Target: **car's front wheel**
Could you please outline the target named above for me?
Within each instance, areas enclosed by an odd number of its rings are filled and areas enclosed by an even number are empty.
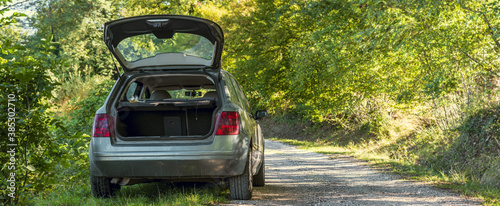
[[[249,157],[243,174],[239,176],[229,178],[230,193],[231,199],[236,200],[247,200],[251,198],[252,196],[253,187],[252,183],[251,166],[251,162]]]
[[[91,189],[94,197],[99,198],[105,198],[113,196],[117,190],[118,191],[120,189],[120,185],[111,183],[109,178],[94,176],[91,172]]]

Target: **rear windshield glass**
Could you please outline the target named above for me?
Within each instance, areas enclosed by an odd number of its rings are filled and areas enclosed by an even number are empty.
[[[192,90],[182,89],[180,90],[172,90],[168,91],[172,97],[172,98],[183,99],[190,99],[204,97],[209,97],[207,94],[207,93],[212,92],[212,93],[216,91],[215,89],[204,89]]]
[[[133,36],[125,39],[119,43],[117,48],[127,62],[133,62],[153,57],[156,57],[161,54],[182,54],[185,56],[190,56],[200,58],[206,60],[212,60],[214,53],[215,45],[213,44],[206,38],[195,34],[183,33],[175,33],[173,37],[168,39],[159,39],[152,33],[143,35]]]

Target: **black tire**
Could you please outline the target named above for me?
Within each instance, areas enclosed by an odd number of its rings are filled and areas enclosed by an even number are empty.
[[[107,198],[113,196],[114,196],[115,191],[117,191],[120,189],[120,185],[116,184],[111,184],[111,183],[109,178],[102,177],[98,177],[91,174],[91,189],[92,193],[95,198]]]
[[[257,187],[261,187],[265,186],[265,161],[263,158],[262,163],[262,164],[258,172],[253,178],[253,186]]]
[[[253,178],[250,171],[251,169],[251,161],[249,157],[243,174],[239,176],[229,178],[230,195],[232,200],[247,200],[251,199],[253,190],[252,179]]]

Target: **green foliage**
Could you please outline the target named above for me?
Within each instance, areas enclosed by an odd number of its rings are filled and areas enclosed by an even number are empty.
[[[94,76],[95,80],[88,79],[87,81],[97,83],[94,85],[79,84],[80,88],[85,90],[86,94],[78,93],[78,95],[74,95],[66,104],[65,113],[60,119],[64,122],[64,129],[58,131],[58,135],[81,133],[91,136],[92,125],[94,117],[95,112],[103,105],[113,85],[114,81],[107,79],[102,79],[104,77]],[[88,86],[84,88],[81,86]],[[86,154],[89,151],[85,151]]]
[[[49,40],[42,40],[37,47],[31,48],[26,47],[18,42],[14,42],[9,39],[4,39],[1,49],[0,78],[0,87],[3,93],[0,99],[1,104],[0,109],[3,111],[0,115],[3,121],[0,125],[0,131],[3,137],[7,137],[8,128],[14,128],[15,139],[2,138],[1,142],[2,152],[15,148],[15,160],[11,159],[9,153],[3,152],[0,156],[2,164],[2,177],[7,180],[11,173],[15,173],[16,185],[15,198],[8,198],[8,190],[2,190],[2,200],[13,203],[26,200],[28,193],[47,190],[51,184],[55,182],[53,170],[63,161],[64,154],[57,143],[58,138],[51,135],[51,130],[60,123],[51,117],[47,110],[51,105],[47,104],[47,100],[53,97],[51,92],[57,84],[48,76],[58,62],[52,54],[55,45]],[[15,111],[15,121],[10,121],[13,125],[7,124],[9,108]],[[11,161],[16,163],[12,169],[8,167]],[[4,181],[1,188],[6,188],[8,183]],[[6,146],[9,144],[16,144],[17,146]],[[15,97],[10,99],[8,95]]]
[[[62,177],[71,181],[77,181],[85,176],[88,167],[87,152],[87,146],[90,136],[74,130],[67,132],[59,119],[54,119],[52,100],[54,90],[59,84],[55,81],[54,74],[60,75],[66,65],[64,59],[55,55],[60,47],[52,38],[47,40],[37,36],[30,37],[21,35],[17,26],[11,20],[2,25],[0,65],[1,82],[0,86],[3,93],[0,99],[2,111],[1,115],[3,120],[7,120],[7,109],[15,107],[16,112],[15,131],[16,139],[11,142],[6,138],[2,138],[2,151],[15,147],[7,147],[9,143],[17,144],[15,160],[11,158],[10,154],[4,152],[0,157],[2,161],[2,176],[7,180],[14,172],[16,181],[14,198],[7,197],[10,190],[2,190],[2,203],[17,203],[21,204],[30,201],[34,193],[44,192],[60,183],[56,181]],[[8,127],[13,127],[5,122],[1,126],[2,136],[7,137]],[[15,169],[9,166],[10,160],[15,161]],[[93,118],[93,112],[87,118],[80,121],[84,121]],[[15,101],[8,97],[9,94],[15,95]],[[2,183],[2,188],[6,188],[9,182]],[[86,102],[89,107],[98,103]],[[11,105],[7,104],[10,99]]]
[[[54,52],[58,57],[66,60],[66,66],[60,68],[56,74],[76,72],[94,75],[96,74],[105,75],[109,74],[113,69],[112,57],[107,48],[102,42],[103,24],[108,21],[118,18],[118,6],[113,2],[101,0],[43,0],[34,2],[37,11],[35,16],[31,18],[31,26],[38,30],[34,39],[52,36],[54,37],[53,41],[59,43]]]
[[[61,108],[57,108],[56,112],[64,114],[67,114],[70,109],[69,106],[70,101],[77,101],[78,99],[82,99],[87,98],[91,89],[105,81],[109,81],[109,77],[98,75],[91,76],[90,74],[81,74],[76,72],[74,73],[68,73],[60,74],[58,78],[54,78],[60,83],[53,93],[54,97],[53,101],[61,105]]]
[[[122,0],[123,4],[123,8],[121,10],[122,16],[126,17],[143,15],[158,14],[164,14],[187,15],[194,15],[194,8],[199,4],[199,0],[169,0],[171,1],[155,0],[146,1],[140,0]]]
[[[229,70],[235,74],[244,87],[251,95],[254,105],[268,108],[278,113],[291,113],[302,115],[306,118],[321,121],[344,114],[353,115],[358,105],[375,98],[384,98],[404,104],[411,103],[419,103],[448,94],[463,90],[464,83],[479,84],[467,80],[474,79],[487,83],[498,71],[498,53],[500,48],[496,46],[499,6],[499,1],[466,1],[468,2],[411,0],[401,1],[357,1],[335,0],[307,1],[260,1],[249,5],[251,12],[232,13],[222,21],[231,29],[227,34],[228,58],[232,58]]]
[[[58,120],[62,122],[60,126],[53,131],[54,136],[62,137],[58,142],[60,148],[64,151],[65,157],[68,161],[64,167],[57,170],[57,177],[68,180],[69,184],[74,185],[86,185],[90,174],[89,170],[88,151],[88,146],[92,132],[93,121],[95,112],[102,106],[110,90],[113,85],[113,81],[100,76],[95,76],[86,80],[81,80],[81,76],[72,77],[73,82],[66,82],[61,85],[64,86],[72,84],[80,89],[77,93],[72,95],[70,100],[66,102],[64,111],[62,111]]]

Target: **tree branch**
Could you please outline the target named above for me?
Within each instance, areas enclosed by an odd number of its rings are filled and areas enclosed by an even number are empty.
[[[492,39],[498,48],[500,48],[500,43],[494,36],[493,28],[492,27],[489,20],[484,12],[478,11],[472,9],[467,7],[462,3],[461,6],[464,9],[468,11],[474,12],[475,13],[479,13],[483,18],[483,19],[487,25],[489,30],[490,35]]]
[[[500,75],[494,72],[492,69],[485,67],[483,63],[482,63],[478,60],[471,56],[460,48],[458,47],[456,47],[459,51],[470,59],[477,63],[480,67],[481,66],[489,72],[494,75],[498,77],[500,77]]]
[[[31,0],[25,0],[23,1],[22,1],[12,4],[0,9],[0,12],[2,12],[16,6],[30,1]]]
[[[457,47],[456,48],[466,56],[481,66],[483,66],[483,64],[476,59],[471,56],[467,53],[462,50],[461,48]]]

